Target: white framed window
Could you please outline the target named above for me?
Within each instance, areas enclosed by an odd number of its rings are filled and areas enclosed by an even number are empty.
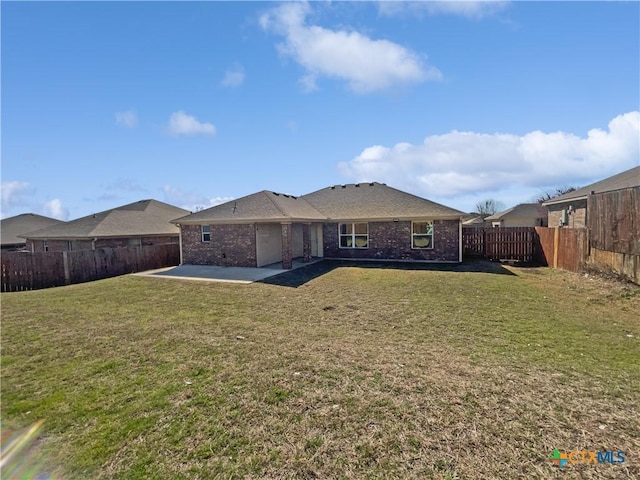
[[[339,226],[339,248],[368,248],[368,223],[341,223]]]
[[[426,222],[412,222],[412,249],[433,249],[433,222],[430,221]]]
[[[201,234],[202,242],[210,242],[211,240],[210,226],[208,225],[202,225],[201,228]]]
[[[49,250],[48,241],[49,240],[44,240],[43,243],[43,249],[45,252]]]

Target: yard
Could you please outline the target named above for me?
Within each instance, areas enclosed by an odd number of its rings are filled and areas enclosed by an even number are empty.
[[[31,459],[45,459],[40,470],[67,478],[443,478],[638,478],[640,474],[640,288],[550,269],[499,267],[480,264],[434,269],[354,267],[325,264],[265,283],[237,285],[127,276],[66,287],[2,295],[2,432],[18,431],[43,418],[44,426],[31,452]],[[552,450],[625,451],[625,463],[552,465]]]

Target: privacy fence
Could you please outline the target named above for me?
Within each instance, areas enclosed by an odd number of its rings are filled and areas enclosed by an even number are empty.
[[[111,248],[65,252],[13,252],[1,253],[1,290],[5,292],[40,289],[85,282],[141,271],[177,265],[179,265],[179,244],[168,244],[137,247]]]

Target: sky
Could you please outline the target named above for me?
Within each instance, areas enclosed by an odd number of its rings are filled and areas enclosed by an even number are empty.
[[[69,220],[150,197],[194,211],[262,190],[299,195],[337,184],[377,181],[466,212],[475,211],[475,204],[491,197],[508,207],[533,200],[542,192],[565,186],[583,186],[640,164],[640,2],[293,2],[1,2],[1,136],[2,218],[32,212]]]

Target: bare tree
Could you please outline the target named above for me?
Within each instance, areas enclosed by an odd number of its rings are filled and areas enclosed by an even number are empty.
[[[487,199],[477,203],[476,206],[476,210],[481,216],[486,217],[492,215],[505,209],[505,207],[503,203],[494,199]]]
[[[572,192],[578,189],[577,187],[569,186],[559,187],[554,189],[548,190],[542,192],[536,197],[535,201],[538,203],[542,203],[564,194]]]

